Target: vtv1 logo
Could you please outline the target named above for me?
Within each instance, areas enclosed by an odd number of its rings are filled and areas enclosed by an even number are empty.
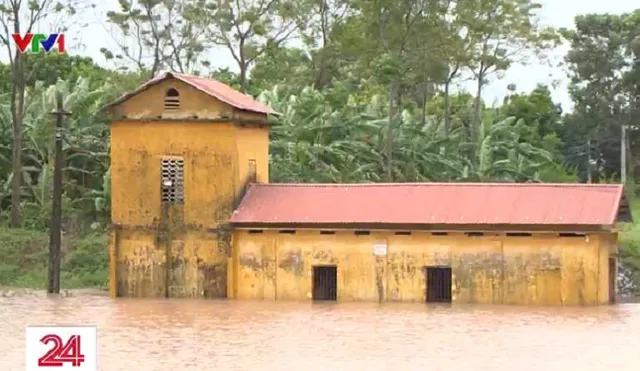
[[[48,53],[56,43],[57,45],[57,49],[59,53],[65,53],[65,38],[63,33],[46,35],[44,34],[38,34],[28,33],[23,36],[19,34],[12,34],[12,37],[16,46],[21,53],[26,52],[29,45],[31,45],[31,52],[38,53],[41,47]]]
[[[95,326],[54,327],[28,326],[26,340],[26,370],[57,370],[97,371],[97,330]]]

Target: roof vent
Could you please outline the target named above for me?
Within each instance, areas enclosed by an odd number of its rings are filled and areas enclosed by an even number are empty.
[[[172,88],[170,88],[166,93],[164,100],[164,110],[167,111],[175,111],[179,110],[180,106],[180,102],[179,93],[176,89]]]

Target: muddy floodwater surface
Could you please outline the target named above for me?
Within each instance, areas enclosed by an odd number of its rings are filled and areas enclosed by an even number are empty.
[[[23,370],[25,331],[27,325],[98,325],[99,370],[275,370],[282,371],[305,370],[394,370],[489,370],[640,371],[640,303],[598,307],[546,308],[455,305],[451,306],[389,303],[312,303],[193,300],[113,300],[103,295],[82,294],[63,298],[48,298],[43,295],[17,295],[0,298],[0,331],[4,339],[0,344],[0,370]]]

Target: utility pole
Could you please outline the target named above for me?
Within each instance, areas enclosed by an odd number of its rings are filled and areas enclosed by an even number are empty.
[[[621,184],[626,185],[627,176],[626,153],[626,142],[627,144],[626,135],[626,125],[622,123],[621,128],[621,144],[620,142],[621,150]]]
[[[592,183],[592,176],[591,165],[592,167],[591,160],[591,139],[589,136],[587,143],[587,183]]]
[[[50,114],[56,116],[55,131],[55,155],[53,185],[53,189],[52,212],[50,224],[50,240],[49,253],[48,276],[48,293],[53,293],[58,294],[60,290],[61,231],[62,207],[62,178],[63,156],[62,150],[63,136],[63,116],[69,116],[69,112],[64,111],[62,94],[59,91],[56,96],[57,104],[57,109]]]

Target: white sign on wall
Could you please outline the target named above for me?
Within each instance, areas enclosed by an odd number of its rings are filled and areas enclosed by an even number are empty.
[[[379,256],[386,256],[387,254],[387,244],[385,243],[376,243],[378,244],[374,245],[373,251],[374,255]]]

